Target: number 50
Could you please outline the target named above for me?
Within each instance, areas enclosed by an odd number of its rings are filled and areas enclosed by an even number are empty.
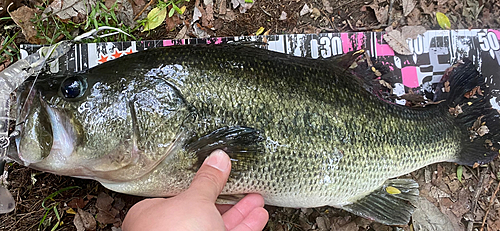
[[[478,35],[478,39],[481,50],[485,51],[489,51],[490,49],[497,50],[500,48],[499,42],[497,37],[495,33],[491,32],[488,32],[487,34],[483,32],[479,32]]]

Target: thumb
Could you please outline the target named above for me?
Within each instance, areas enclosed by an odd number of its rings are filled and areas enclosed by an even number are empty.
[[[196,200],[206,200],[214,203],[221,192],[229,176],[231,168],[231,164],[229,156],[225,152],[221,150],[215,150],[204,162],[198,171],[193,180],[189,188],[185,193],[187,197]]]

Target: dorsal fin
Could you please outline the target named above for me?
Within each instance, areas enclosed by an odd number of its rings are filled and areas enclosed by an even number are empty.
[[[325,60],[329,60],[335,63],[335,65],[336,65],[342,69],[347,70],[359,57],[365,53],[365,50],[361,49],[362,50],[353,51],[340,55],[330,57],[325,59]]]

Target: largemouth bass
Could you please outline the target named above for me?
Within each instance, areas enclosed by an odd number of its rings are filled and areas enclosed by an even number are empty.
[[[499,153],[499,113],[491,107],[484,80],[470,62],[458,64],[446,74],[442,81],[446,102],[417,109],[384,102],[365,88],[360,80],[348,71],[345,64],[350,55],[323,60],[299,58],[247,46],[224,45],[220,46],[188,46],[157,48],[129,55],[103,64],[82,73],[61,76],[43,75],[34,83],[28,82],[18,90],[19,109],[17,122],[16,153],[11,153],[10,157],[29,167],[58,174],[98,180],[107,188],[122,193],[156,197],[173,196],[186,189],[206,156],[216,149],[224,149],[232,159],[232,173],[222,193],[225,200],[236,200],[247,193],[259,193],[264,197],[266,204],[285,207],[306,207],[333,206],[385,224],[396,225],[407,224],[414,208],[410,203],[418,197],[418,183],[408,179],[393,179],[433,163],[446,161],[469,165],[488,163]],[[471,97],[463,96],[479,86],[481,90]],[[457,105],[461,107],[461,112],[449,113]]]

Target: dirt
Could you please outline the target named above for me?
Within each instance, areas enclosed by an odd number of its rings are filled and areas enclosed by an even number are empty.
[[[210,9],[198,1],[189,1],[186,12],[183,16],[171,19],[155,30],[148,32],[134,32],[135,36],[142,39],[165,39],[204,35],[215,36],[235,36],[255,34],[261,27],[269,34],[365,31],[382,30],[389,25],[396,28],[406,25],[421,25],[428,29],[440,29],[434,13],[438,11],[449,15],[452,29],[473,28],[500,28],[500,3],[495,0],[481,0],[477,1],[465,0],[395,0],[389,14],[390,0],[256,0],[254,5],[245,13],[240,13],[238,9],[232,9],[229,0],[223,0],[221,4],[230,10],[223,11],[216,0],[214,9]],[[76,225],[90,230],[94,227],[98,230],[118,230],[127,211],[135,203],[143,198],[126,195],[109,191],[94,181],[58,176],[37,171],[14,164],[8,167],[10,188],[17,202],[16,210],[12,213],[0,215],[0,230],[50,230],[57,225],[57,230],[76,230]],[[465,168],[461,183],[457,176],[457,165],[449,163],[434,164],[403,177],[415,179],[419,183],[421,195],[436,206],[450,221],[454,230],[473,230],[466,227],[488,230],[500,230],[500,202],[494,196],[498,187],[497,173],[500,169],[500,162],[498,158],[486,167]],[[406,226],[399,228],[384,226],[353,215],[342,210],[328,207],[309,209],[298,209],[267,206],[270,216],[266,230],[411,230],[415,227]],[[33,8],[42,3],[32,0],[1,0],[0,5],[0,17],[4,17],[7,5],[13,1],[10,11],[22,6]],[[12,20],[0,20],[1,41],[19,31]],[[199,6],[202,11],[202,19],[190,26],[195,6]],[[134,0],[134,14],[146,6],[147,2]],[[305,3],[314,12],[299,16]],[[26,43],[29,39],[21,35],[15,39],[15,44]],[[0,64],[1,69],[10,64],[10,59]],[[89,220],[96,219],[97,223],[93,226]],[[413,4],[415,8],[404,17]],[[202,32],[193,30],[196,25]],[[287,19],[282,17],[284,11]],[[60,218],[58,222],[56,210]],[[67,188],[75,186],[79,188]]]

